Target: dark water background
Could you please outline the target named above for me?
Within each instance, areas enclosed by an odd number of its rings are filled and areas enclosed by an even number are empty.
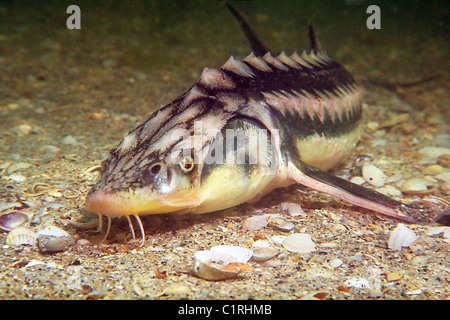
[[[186,64],[186,59],[197,68],[223,62],[231,54],[241,58],[249,53],[249,48],[236,22],[225,7],[223,1],[160,1],[1,1],[0,6],[0,54],[2,58],[34,59],[48,53],[49,41],[59,44],[62,54],[75,55],[81,63],[88,64],[112,58],[119,64],[141,69],[154,68],[169,68],[173,64]],[[293,1],[230,1],[246,18],[260,36],[272,50],[301,51],[308,48],[307,24],[313,22],[324,47],[330,55],[345,63],[356,58],[364,60],[378,47],[386,47],[387,55],[392,51],[409,51],[413,55],[415,50],[441,50],[449,54],[449,1],[435,1],[382,1],[348,0]],[[81,7],[81,30],[70,30],[66,28],[67,8],[71,3]],[[368,30],[366,26],[367,15],[366,10],[370,4],[377,4],[381,10],[381,30]]]

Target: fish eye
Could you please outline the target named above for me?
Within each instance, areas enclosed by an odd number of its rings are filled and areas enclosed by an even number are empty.
[[[187,173],[191,171],[192,170],[194,166],[194,162],[192,157],[190,156],[185,156],[180,162],[179,164],[183,172]]]
[[[149,170],[151,174],[156,175],[160,172],[161,168],[161,165],[157,163],[157,164],[152,165]]]

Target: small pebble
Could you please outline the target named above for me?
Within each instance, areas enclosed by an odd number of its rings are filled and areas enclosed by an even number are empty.
[[[341,259],[337,258],[329,261],[329,265],[334,269],[340,267],[343,263],[343,261]]]
[[[397,272],[389,272],[387,273],[386,274],[386,279],[388,282],[392,282],[397,281],[403,278],[403,275]]]
[[[372,122],[368,122],[366,126],[367,126],[367,127],[370,131],[374,131],[378,130],[380,126],[379,123],[371,121]]]
[[[413,289],[415,290],[410,290],[405,292],[405,294],[410,295],[418,295],[422,294],[423,291],[420,289]]]
[[[89,245],[90,243],[91,242],[87,239],[82,238],[80,239],[79,239],[75,242],[78,244],[83,246],[84,245]]]
[[[73,137],[69,135],[65,136],[61,141],[63,144],[72,145],[76,145],[77,143],[76,139]]]
[[[18,134],[31,134],[32,130],[32,128],[31,126],[26,124],[22,124],[11,128],[11,131]]]
[[[48,154],[56,153],[60,151],[60,148],[57,147],[52,145],[43,145],[43,146],[39,148],[39,150],[41,153]]]
[[[8,179],[12,181],[19,182],[23,182],[27,180],[28,179],[24,176],[19,174],[12,174],[6,177],[8,178]]]

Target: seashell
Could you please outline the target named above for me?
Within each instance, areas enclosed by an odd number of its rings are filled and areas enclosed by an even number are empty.
[[[28,223],[32,220],[34,214],[22,211],[13,211],[8,213],[7,213],[0,216],[0,229],[7,231],[10,231],[14,229],[23,224]]]
[[[365,180],[370,184],[376,187],[383,187],[386,181],[387,177],[383,172],[383,171],[372,164],[365,164],[362,169],[362,175]]]
[[[428,227],[427,235],[435,235],[442,234],[443,237],[450,240],[450,227],[446,226],[440,226],[438,227]]]
[[[422,195],[429,194],[435,191],[436,187],[436,185],[432,182],[428,180],[421,178],[413,178],[405,181],[401,187],[401,191],[406,194],[415,195]]]
[[[366,181],[363,177],[357,176],[355,176],[351,178],[350,181],[351,182],[355,184],[360,185],[364,184]]]
[[[193,270],[194,274],[201,278],[208,280],[219,280],[231,278],[236,276],[239,272],[224,270],[222,269],[227,265],[233,263],[234,260],[233,257],[219,252],[214,252],[209,250],[207,251],[200,251],[195,253],[194,257],[194,261]]]
[[[262,262],[261,261],[261,265],[265,267],[276,268],[282,266],[283,263],[280,260],[276,259],[269,259],[269,260]]]
[[[275,257],[280,254],[281,251],[279,249],[271,247],[261,247],[253,250],[252,260],[259,262],[266,261]]]
[[[254,216],[246,219],[243,224],[243,229],[247,231],[254,231],[259,230],[267,226],[270,215],[261,215],[257,216]]]
[[[446,171],[445,168],[440,165],[436,164],[433,164],[426,167],[421,170],[422,174],[427,175],[431,175],[433,176],[442,173]]]
[[[417,239],[417,237],[413,231],[403,224],[398,224],[397,226],[391,233],[388,240],[388,246],[391,250],[395,251],[399,251],[404,247],[408,247],[414,243]]]
[[[302,208],[299,204],[296,203],[292,203],[284,202],[281,204],[281,208],[284,212],[285,211],[291,216],[298,216],[304,214],[304,212]]]
[[[279,245],[281,246],[286,237],[287,236],[276,235],[274,237],[273,235],[270,239],[274,244]]]
[[[400,197],[402,196],[402,192],[396,188],[390,185],[387,185],[381,188],[377,188],[376,191],[386,195],[390,197]]]
[[[72,145],[76,145],[77,143],[76,139],[72,136],[71,135],[67,135],[61,139],[61,142],[64,144]]]
[[[7,178],[9,180],[17,182],[23,182],[27,180],[28,179],[24,176],[19,174],[10,174],[12,175],[8,175]]]
[[[240,247],[228,246],[218,246],[206,251],[199,251],[195,253],[194,258],[193,273],[199,277],[208,280],[221,280],[235,277],[242,271],[247,270],[246,262],[248,261],[253,253],[251,250]]]
[[[259,240],[255,241],[252,245],[253,248],[265,248],[270,247],[270,242],[267,240]]]
[[[309,253],[317,250],[316,246],[315,245],[311,239],[311,236],[308,234],[306,234],[295,233],[290,235],[285,238],[282,244],[284,248],[291,252],[300,253]]]
[[[447,182],[447,183],[450,182],[450,171],[446,171],[448,172],[444,172],[433,177],[440,181]]]
[[[17,163],[15,163],[9,166],[6,170],[6,174],[11,174],[16,171],[18,171],[22,169],[26,169],[33,165],[30,165],[32,164],[21,162]]]
[[[446,168],[450,168],[450,154],[444,154],[440,156],[439,156],[437,160],[437,164],[442,166]]]
[[[285,221],[283,218],[283,217],[276,215],[271,215],[268,220],[269,224],[274,227],[280,230],[284,231],[288,231],[292,230],[295,226],[292,222]]]
[[[277,226],[277,227],[279,230],[287,232],[290,231],[295,228],[295,227],[294,223],[288,221],[284,221]]]
[[[36,245],[37,235],[31,228],[27,227],[17,227],[8,233],[5,242],[8,245],[16,246],[27,245],[35,246]]]
[[[420,153],[424,156],[429,158],[436,159],[445,154],[450,154],[450,149],[448,148],[440,147],[436,147],[430,146],[432,147],[425,147],[419,150],[419,154]]]
[[[234,257],[234,262],[244,263],[248,262],[250,258],[251,258],[253,253],[252,250],[245,248],[237,246],[218,245],[220,246],[215,246],[210,249],[210,251],[223,253],[231,256]]]
[[[448,226],[450,226],[450,210],[444,210],[446,211],[442,212],[436,216],[433,220],[437,223],[441,225]]]
[[[62,251],[66,249],[74,243],[74,238],[66,231],[55,226],[49,226],[37,232],[37,242],[39,249],[43,252]]]
[[[18,134],[31,134],[32,130],[32,127],[30,125],[24,124],[20,124],[22,125],[15,126],[11,128],[11,131]]]

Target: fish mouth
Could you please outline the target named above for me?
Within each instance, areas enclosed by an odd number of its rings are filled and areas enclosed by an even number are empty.
[[[158,194],[142,191],[135,191],[109,192],[102,189],[98,189],[88,195],[86,201],[86,210],[99,215],[103,215],[111,217],[118,217],[134,215],[136,216],[169,213],[195,207],[199,205],[198,197],[192,192],[176,192],[172,194],[162,196]]]

